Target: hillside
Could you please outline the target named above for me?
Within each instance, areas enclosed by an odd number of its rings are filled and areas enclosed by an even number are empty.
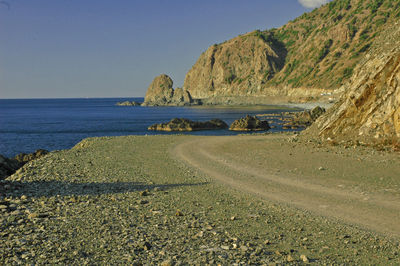
[[[325,139],[329,138],[335,141],[361,141],[366,143],[387,144],[393,144],[396,149],[400,147],[400,45],[400,23],[396,22],[392,27],[383,33],[376,41],[374,47],[357,66],[354,71],[354,74],[346,85],[348,89],[337,104],[321,117],[316,122],[306,133],[310,133],[314,136],[319,135]]]
[[[255,31],[212,46],[202,54],[185,78],[184,89],[190,92],[193,98],[204,98],[224,96],[291,96],[295,100],[312,100],[322,93],[321,88],[327,92],[337,89],[347,82],[352,75],[355,67],[363,57],[374,45],[374,40],[391,25],[400,18],[400,0],[336,0],[298,18],[277,29],[272,29],[264,31]]]

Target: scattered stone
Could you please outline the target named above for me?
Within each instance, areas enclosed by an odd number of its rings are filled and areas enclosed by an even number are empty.
[[[230,248],[230,247],[226,245],[223,245],[220,247],[224,250],[229,250]]]
[[[39,214],[34,212],[33,213],[29,213],[28,216],[29,219],[34,219],[39,217]]]
[[[245,252],[249,250],[249,248],[247,246],[243,245],[239,247],[241,248],[240,249]]]
[[[166,260],[162,262],[161,265],[162,266],[172,266],[173,264],[171,260]]]
[[[16,155],[14,159],[19,162],[23,164],[24,164],[30,161],[37,159],[46,155],[50,152],[48,151],[43,149],[39,149],[32,153],[29,154],[23,153]]]
[[[303,262],[308,263],[309,261],[309,260],[306,255],[302,254],[300,257],[300,258]]]
[[[140,196],[148,196],[149,194],[148,190],[144,190],[146,191],[141,191],[140,194]]]
[[[145,250],[149,250],[153,247],[152,246],[149,242],[145,242],[143,245],[143,249]]]
[[[179,210],[177,210],[175,214],[175,216],[184,216],[183,212]]]
[[[287,257],[287,261],[289,262],[293,262],[294,260],[294,258],[289,254]]]

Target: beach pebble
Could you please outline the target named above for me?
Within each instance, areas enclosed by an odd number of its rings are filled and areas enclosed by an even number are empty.
[[[306,263],[310,261],[309,260],[306,255],[302,254],[300,257],[301,260]]]

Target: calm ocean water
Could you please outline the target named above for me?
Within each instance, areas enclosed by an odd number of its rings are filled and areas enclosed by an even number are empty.
[[[175,117],[179,117],[202,121],[219,118],[230,124],[235,120],[247,114],[253,115],[263,113],[277,113],[287,110],[280,108],[230,108],[182,107],[123,107],[115,106],[115,102],[128,100],[143,101],[143,98],[100,98],[97,99],[0,99],[0,154],[10,157],[22,152],[29,153],[38,149],[57,150],[70,148],[83,139],[88,137],[103,136],[170,134],[174,133],[155,132],[147,131],[148,126],[155,123],[166,122]],[[202,131],[186,133],[196,135],[234,135],[240,133],[227,130],[217,130],[215,131]],[[278,125],[273,131],[283,131]]]

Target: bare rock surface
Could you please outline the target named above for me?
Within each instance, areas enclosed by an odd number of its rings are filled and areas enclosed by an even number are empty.
[[[161,105],[166,104],[170,101],[173,96],[173,83],[172,79],[168,76],[164,74],[161,75],[156,77],[149,86],[146,93],[144,101],[144,105]]]
[[[172,79],[168,76],[164,74],[156,77],[152,82],[148,88],[144,101],[143,106],[174,106],[189,105],[192,103],[192,99],[190,93],[184,89],[180,88],[173,89],[173,83]]]
[[[262,84],[283,67],[285,50],[281,46],[263,38],[258,30],[235,38],[221,44],[209,47],[199,58],[195,64],[185,77],[184,88],[189,91],[193,98],[209,98],[219,96],[244,96],[250,93],[254,90],[258,90]]]
[[[370,51],[370,52],[356,69],[351,81],[346,85],[347,89],[341,100],[316,122],[314,126],[307,132],[310,134],[317,134],[322,137],[338,140],[357,140],[369,143],[387,141],[397,141],[400,137],[400,49],[398,45],[400,41],[400,28],[397,22],[394,28],[376,40],[376,48]]]

